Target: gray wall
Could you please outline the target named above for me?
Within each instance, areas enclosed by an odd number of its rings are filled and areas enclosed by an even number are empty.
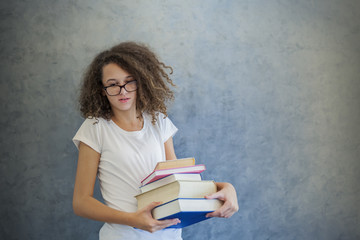
[[[151,1],[141,0],[73,1],[20,0],[0,2],[1,57],[0,61],[1,83],[1,148],[0,163],[1,185],[1,206],[0,239],[96,239],[101,223],[77,217],[72,212],[71,200],[76,167],[77,151],[70,140],[82,122],[76,106],[78,87],[84,69],[96,53],[121,41],[132,40],[148,43],[163,60],[174,67],[173,81],[178,85],[175,102],[170,106],[170,116],[180,130],[174,140],[178,157],[194,156],[198,163],[205,163],[208,169],[203,178],[232,182],[237,189],[240,211],[230,219],[212,219],[184,229],[183,239],[360,239],[360,66],[360,2],[355,0],[288,1],[284,0],[219,1]]]

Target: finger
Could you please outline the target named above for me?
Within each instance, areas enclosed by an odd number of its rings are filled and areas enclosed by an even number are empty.
[[[222,207],[211,213],[209,213],[205,216],[208,217],[215,217],[228,218],[232,216],[236,211],[237,213],[237,208],[233,207],[230,203],[226,202]]]
[[[152,219],[152,211],[156,206],[161,205],[161,202],[153,202],[148,205],[139,210],[140,214],[142,211],[142,214],[146,214],[144,215],[151,217]]]
[[[209,218],[214,217],[218,217],[220,214],[219,210],[216,210],[216,211],[206,214],[206,217]]]
[[[229,218],[236,212],[231,208],[229,208],[227,209],[220,214],[220,217],[225,218]]]
[[[209,218],[212,217],[227,218],[230,216],[231,216],[231,212],[229,211],[222,211],[218,210],[211,213],[209,213],[205,216]]]
[[[220,191],[218,192],[216,192],[212,194],[205,196],[206,199],[217,199],[224,200],[224,194]]]
[[[153,202],[151,203],[145,207],[143,209],[147,211],[151,211],[153,209],[157,206],[163,204],[160,202]]]
[[[181,221],[179,219],[175,218],[176,219],[172,219],[160,220],[158,221],[160,229],[161,228],[162,229],[170,226],[179,224]]]
[[[223,210],[222,211],[223,207],[220,208],[213,212],[207,214],[206,217],[220,217]]]
[[[220,208],[213,212],[207,214],[206,217],[224,217],[228,215],[231,210],[229,206],[228,202],[225,202]]]

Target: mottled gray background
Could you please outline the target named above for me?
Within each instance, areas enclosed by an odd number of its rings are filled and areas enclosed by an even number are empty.
[[[1,205],[0,239],[97,239],[101,223],[77,217],[72,213],[72,194],[76,167],[77,151],[71,140],[83,120],[77,111],[76,100],[82,73],[96,53],[121,41],[129,40],[140,41],[150,45],[166,63],[174,67],[173,81],[177,84],[176,100],[170,107],[170,117],[180,130],[174,140],[178,157],[195,156],[198,163],[205,163],[208,169],[203,178],[232,182],[237,189],[240,211],[230,219],[212,219],[184,229],[184,239],[360,239],[360,1],[354,0],[297,0],[196,1],[192,0],[180,1],[113,0],[99,1],[16,0],[0,2],[1,141],[0,169],[1,179]]]

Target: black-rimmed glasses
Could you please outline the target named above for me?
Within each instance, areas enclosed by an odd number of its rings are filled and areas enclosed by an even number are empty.
[[[137,82],[136,80],[132,80],[123,85],[112,84],[109,86],[103,87],[103,88],[107,93],[110,96],[115,96],[120,94],[122,88],[123,88],[128,92],[132,92],[137,90]]]

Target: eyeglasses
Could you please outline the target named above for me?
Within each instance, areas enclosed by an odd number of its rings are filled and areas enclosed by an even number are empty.
[[[132,80],[123,85],[120,85],[112,84],[103,88],[105,90],[109,96],[115,96],[120,94],[123,87],[127,92],[132,92],[137,90],[137,82],[136,80]]]

